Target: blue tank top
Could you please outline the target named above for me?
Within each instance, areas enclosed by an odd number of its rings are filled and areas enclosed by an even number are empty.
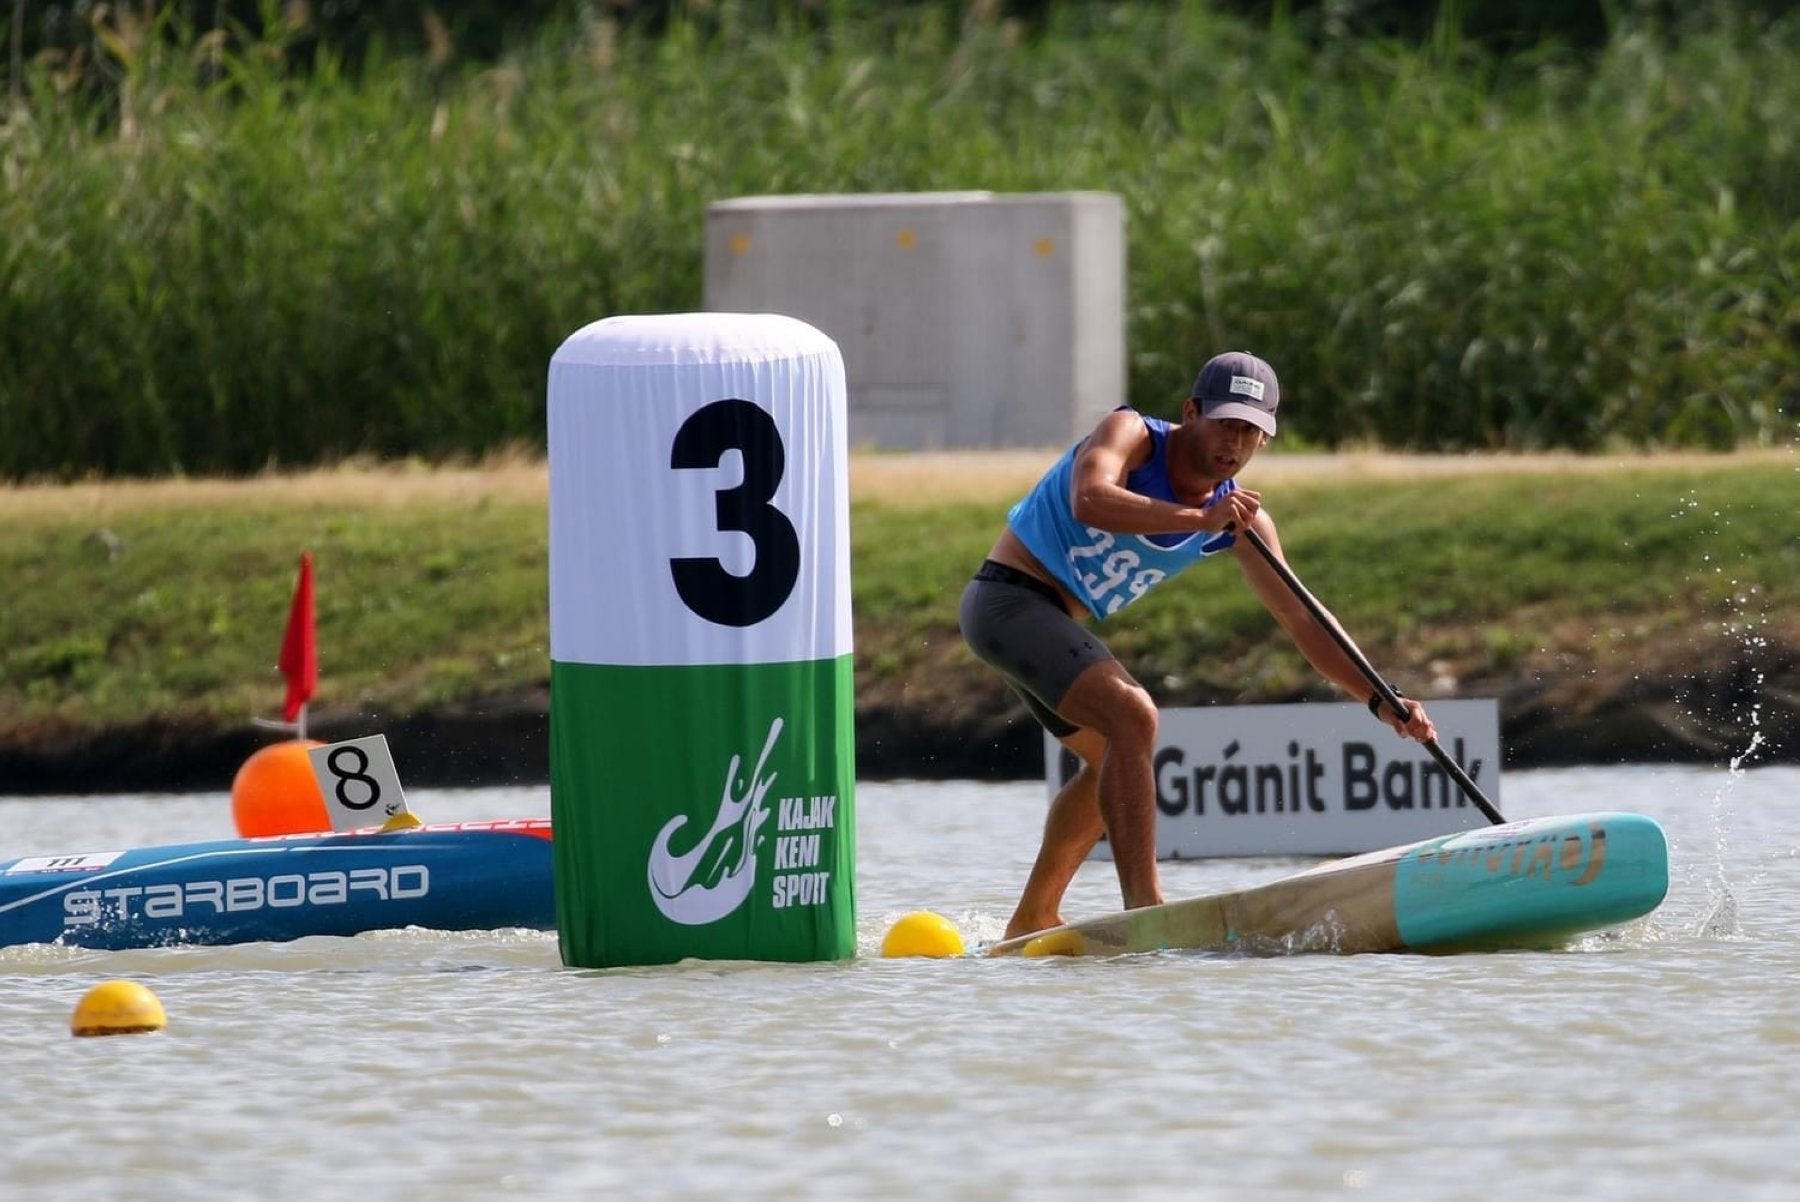
[[[1233,533],[1177,532],[1146,535],[1117,534],[1090,527],[1074,518],[1070,488],[1079,442],[1069,449],[1007,516],[1012,530],[1045,568],[1097,617],[1102,619],[1145,595],[1151,588],[1193,564],[1235,544]],[[1124,487],[1139,495],[1179,503],[1170,484],[1166,455],[1170,421],[1142,415],[1152,441],[1152,453],[1144,465],[1128,474]],[[1238,488],[1233,478],[1219,482],[1207,502],[1208,506]]]

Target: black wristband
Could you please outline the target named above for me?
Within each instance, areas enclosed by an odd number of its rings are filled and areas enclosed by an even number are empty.
[[[1371,714],[1379,719],[1383,698],[1382,693],[1378,690],[1368,699],[1367,706]],[[1397,687],[1389,686],[1392,693],[1396,698],[1404,698],[1404,693]]]

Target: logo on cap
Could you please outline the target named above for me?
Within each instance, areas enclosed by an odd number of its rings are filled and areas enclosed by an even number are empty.
[[[1260,381],[1247,376],[1234,376],[1230,379],[1228,393],[1248,396],[1256,400],[1264,399],[1265,385]]]

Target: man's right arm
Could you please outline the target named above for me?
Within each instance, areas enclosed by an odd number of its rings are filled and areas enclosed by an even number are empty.
[[[1197,531],[1218,532],[1234,521],[1248,521],[1256,512],[1257,494],[1241,489],[1226,499],[1236,504],[1204,508],[1167,501],[1132,492],[1125,486],[1128,475],[1147,461],[1154,444],[1141,416],[1131,410],[1115,410],[1103,419],[1076,454],[1071,481],[1071,507],[1076,520],[1096,529],[1122,534],[1151,534]]]

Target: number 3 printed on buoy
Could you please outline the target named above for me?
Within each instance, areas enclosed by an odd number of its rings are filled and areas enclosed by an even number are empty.
[[[748,535],[755,548],[754,566],[746,576],[735,575],[713,558],[686,557],[670,560],[677,593],[692,612],[711,622],[733,628],[759,624],[777,611],[793,592],[801,562],[799,538],[790,519],[771,502],[785,470],[785,451],[779,429],[770,414],[748,400],[726,398],[699,409],[686,420],[675,437],[670,461],[673,469],[710,469],[718,467],[728,450],[740,453],[743,469],[741,483],[715,493],[716,529]]]

